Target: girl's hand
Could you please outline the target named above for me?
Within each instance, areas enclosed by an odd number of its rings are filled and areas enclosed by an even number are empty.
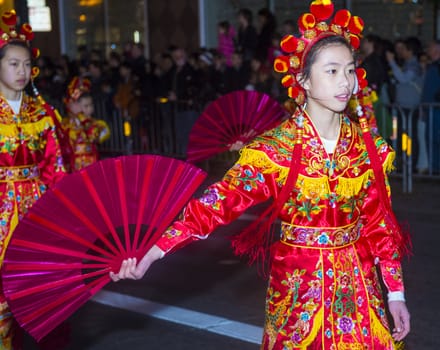
[[[252,129],[242,134],[242,136],[238,140],[233,143],[227,145],[230,152],[231,151],[237,151],[241,149],[246,144],[244,143],[254,138],[257,134],[257,132],[253,129]]]
[[[137,265],[137,258],[130,258],[122,262],[121,267],[118,273],[110,272],[109,274],[111,279],[116,282],[122,279],[132,279],[137,280],[142,278],[145,274],[153,262],[159,259],[163,256],[163,251],[154,245],[145,255]]]
[[[230,151],[239,151],[242,147],[243,149],[244,143],[242,141],[238,140],[233,143],[228,145],[229,152]]]
[[[389,305],[389,310],[393,318],[394,324],[394,328],[392,332],[392,335],[395,341],[399,341],[403,340],[410,330],[410,315],[404,301],[391,301],[387,304]]]

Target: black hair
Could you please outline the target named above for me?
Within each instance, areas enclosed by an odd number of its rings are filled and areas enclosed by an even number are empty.
[[[272,12],[267,8],[262,8],[258,11],[258,15],[266,18],[267,19],[271,19],[273,16]]]
[[[382,40],[378,35],[370,33],[365,36],[364,39],[373,44],[373,47],[374,51],[377,51]]]
[[[230,25],[229,21],[225,21],[227,20],[223,21],[222,21],[218,23],[218,25],[219,27],[224,29],[226,33],[229,33],[230,27]]]
[[[419,57],[423,51],[421,41],[416,37],[407,37],[403,42],[406,48],[414,54],[414,56]]]
[[[311,66],[315,63],[317,56],[321,50],[329,46],[336,45],[342,45],[346,47],[353,53],[353,49],[349,42],[343,37],[339,35],[331,35],[320,40],[311,47],[308,53],[306,53],[305,61],[303,63],[303,67],[301,80],[306,81],[310,77],[311,73]]]
[[[32,53],[30,47],[25,42],[16,40],[17,41],[11,41],[1,48],[0,49],[0,60],[3,59],[6,54],[8,48],[12,46],[25,48],[29,53],[30,58],[32,59]]]
[[[252,24],[253,16],[251,10],[250,10],[247,8],[243,8],[239,10],[238,14],[244,17],[248,23],[248,24]]]

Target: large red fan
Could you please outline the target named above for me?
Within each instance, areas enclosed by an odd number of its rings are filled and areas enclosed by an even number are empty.
[[[229,150],[231,145],[240,142],[244,144],[248,142],[257,135],[275,126],[288,115],[287,110],[282,107],[278,102],[266,94],[260,92],[240,90],[232,92],[222,96],[208,105],[196,121],[192,128],[189,138],[187,153],[187,160],[191,162],[196,162],[204,160],[222,152]]]
[[[147,155],[121,157],[103,160],[80,171],[67,176],[38,200],[16,228],[7,250],[3,267],[3,279],[4,291],[13,314],[23,328],[38,340],[42,338],[81,306],[110,281],[109,270],[118,271],[122,260],[129,257],[142,257],[166,229],[205,178],[206,174],[192,164],[166,157]]]

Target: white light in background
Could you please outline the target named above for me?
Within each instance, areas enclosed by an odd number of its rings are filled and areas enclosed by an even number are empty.
[[[45,7],[46,5],[46,0],[27,0],[27,6],[30,7]]]
[[[29,7],[28,15],[29,17],[29,22],[34,32],[49,32],[52,30],[51,19],[51,14],[50,9],[47,5],[42,7]]]
[[[140,41],[140,32],[136,30],[137,31],[134,31],[133,35],[133,39],[135,43],[139,43]]]

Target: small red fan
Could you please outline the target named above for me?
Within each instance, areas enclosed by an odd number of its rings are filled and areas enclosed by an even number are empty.
[[[38,341],[68,317],[110,281],[109,270],[118,271],[122,260],[129,257],[141,258],[163,233],[206,177],[206,173],[189,163],[171,158],[149,155],[135,155],[103,160],[65,177],[38,200],[18,225],[8,246],[2,271],[4,292],[14,316],[23,328]]]
[[[240,90],[226,94],[209,104],[196,121],[192,128],[189,138],[187,153],[187,160],[194,163],[200,161],[205,160],[219,153],[230,150],[231,146],[237,143],[245,144],[261,133],[277,125],[282,120],[288,116],[287,110],[281,106],[278,102],[268,95],[260,92],[254,91]]]

